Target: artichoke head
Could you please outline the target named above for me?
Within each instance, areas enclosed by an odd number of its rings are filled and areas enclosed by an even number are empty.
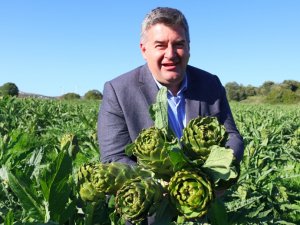
[[[163,194],[163,189],[161,185],[152,178],[144,178],[139,177],[127,181],[117,193],[115,198],[116,208],[117,212],[126,220],[130,221],[135,224],[140,224],[142,220],[148,216],[153,214],[156,210],[162,198]]]
[[[154,127],[150,127],[150,128],[142,130],[137,138],[134,143],[134,146],[132,150],[133,155],[137,156],[137,161],[140,166],[153,172],[157,178],[169,179],[174,173],[173,165],[170,159],[169,152],[175,149],[179,149],[180,145],[178,139],[174,137],[170,137],[161,129]]]
[[[182,142],[184,152],[192,161],[197,160],[203,164],[207,158],[210,153],[210,147],[214,145],[219,145],[217,146],[225,147],[226,142],[228,139],[228,133],[227,133],[224,125],[220,124],[216,117],[199,117],[191,120],[183,130],[183,135],[181,139],[181,144]]]
[[[208,207],[211,202],[213,198],[213,193],[210,181],[206,177],[202,172],[193,170],[193,171],[186,170],[182,170],[176,172],[174,176],[171,179],[169,183],[168,190],[170,194],[170,198],[172,203],[174,204],[176,208],[185,218],[190,219],[199,218],[207,213]]]
[[[78,174],[79,193],[81,197],[84,201],[88,200],[89,201],[96,201],[100,198],[104,198],[107,195],[111,195],[116,194],[117,190],[121,188],[124,183],[128,180],[139,175],[138,170],[131,166],[123,163],[112,162],[107,164],[101,163],[86,164],[79,169]]]

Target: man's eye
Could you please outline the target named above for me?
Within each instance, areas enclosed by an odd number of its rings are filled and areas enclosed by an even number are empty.
[[[166,47],[164,45],[160,44],[159,44],[154,47],[159,48],[161,48],[159,49]]]
[[[180,43],[176,44],[177,48],[183,48],[185,46],[184,43]]]

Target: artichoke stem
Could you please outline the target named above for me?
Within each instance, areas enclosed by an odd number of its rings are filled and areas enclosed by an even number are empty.
[[[85,216],[84,225],[93,225],[93,220],[95,209],[97,202],[87,202],[86,208],[86,212]]]

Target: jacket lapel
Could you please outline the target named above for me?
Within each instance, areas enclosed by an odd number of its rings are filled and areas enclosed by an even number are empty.
[[[149,106],[155,102],[158,91],[159,90],[155,82],[149,69],[148,68],[147,64],[145,64],[141,69],[139,75],[139,81],[140,89],[141,93],[144,97],[146,104]]]
[[[186,112],[186,123],[187,123],[192,119],[196,118],[200,113],[200,103],[199,101],[186,98],[186,104],[185,108]]]
[[[185,104],[186,116],[186,123],[187,123],[192,119],[196,118],[199,114],[200,116],[201,104],[200,106],[199,96],[194,96],[200,91],[196,89],[199,89],[199,86],[197,84],[197,82],[193,81],[193,76],[192,78],[191,73],[188,69],[187,72],[187,87],[188,87],[185,93],[185,98],[186,106]]]

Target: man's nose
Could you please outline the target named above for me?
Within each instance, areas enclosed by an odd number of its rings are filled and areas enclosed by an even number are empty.
[[[176,49],[174,46],[170,45],[168,45],[168,47],[166,49],[165,53],[165,57],[169,59],[175,58],[177,54]]]

